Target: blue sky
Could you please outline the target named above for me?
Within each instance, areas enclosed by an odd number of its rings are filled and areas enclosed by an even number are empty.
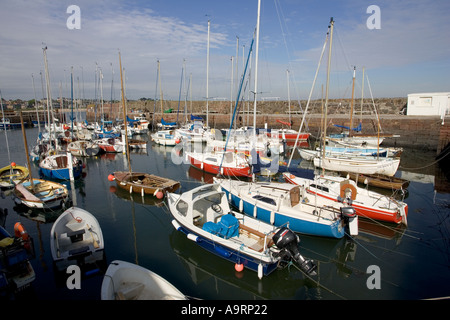
[[[0,5],[2,16],[0,23],[0,89],[4,99],[34,99],[32,80],[33,75],[38,99],[42,97],[40,72],[44,72],[43,43],[48,47],[47,53],[50,75],[52,97],[70,96],[70,73],[73,66],[75,96],[81,96],[84,88],[84,98],[94,98],[95,69],[101,67],[103,74],[103,93],[106,100],[110,100],[113,80],[113,98],[120,99],[119,49],[125,71],[127,98],[132,99],[160,97],[157,89],[157,59],[161,67],[161,86],[165,99],[179,100],[181,75],[184,62],[186,79],[182,88],[182,98],[191,94],[185,89],[191,75],[192,99],[197,100],[206,98],[207,24],[211,20],[209,83],[209,98],[229,100],[231,95],[232,73],[231,57],[238,62],[237,73],[241,74],[256,24],[258,0],[235,1],[197,0],[182,1],[168,0],[125,1],[117,0],[100,1],[74,0],[1,0]],[[356,97],[360,96],[363,66],[374,97],[406,97],[407,93],[450,91],[450,1],[444,0],[370,0],[334,0],[262,0],[258,74],[258,97],[267,99],[276,97],[287,99],[288,89],[287,72],[288,68],[291,100],[306,99],[309,95],[330,19],[335,19],[330,88],[330,98],[350,98],[351,92],[352,68],[357,66]],[[377,5],[380,9],[381,29],[368,30],[366,23],[371,14],[366,12],[369,5]],[[72,3],[80,8],[80,30],[69,30],[66,23],[70,15],[66,10]],[[324,59],[312,97],[321,98],[321,84],[325,85],[326,63]],[[235,64],[233,70],[233,86],[238,83]],[[364,96],[371,97],[366,81]],[[251,90],[255,87],[252,67]],[[237,42],[240,51],[236,59]]]

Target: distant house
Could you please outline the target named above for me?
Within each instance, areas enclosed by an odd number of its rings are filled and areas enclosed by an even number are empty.
[[[434,93],[420,93],[408,94],[407,110],[406,113],[408,115],[420,115],[439,116],[442,120],[446,115],[450,114],[450,92],[438,92]]]

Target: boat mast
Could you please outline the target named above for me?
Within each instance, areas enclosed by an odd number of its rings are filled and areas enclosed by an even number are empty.
[[[123,113],[125,132],[125,148],[127,156],[128,166],[130,175],[132,171],[131,167],[129,150],[128,145],[127,123],[127,118],[126,120],[127,112],[125,102],[124,90],[123,79],[122,68],[120,50],[119,52],[119,62],[120,68],[121,84],[121,88],[123,109]]]
[[[288,97],[288,102],[289,118],[289,124],[291,124],[291,109],[290,92],[290,84],[289,79],[290,81],[289,76],[290,72],[287,68],[286,72],[287,76],[287,81]]]
[[[163,95],[161,83],[160,65],[160,62],[159,60],[157,61],[158,67],[158,79],[160,90],[160,99],[161,113],[161,117],[163,117]]]
[[[349,132],[349,136],[353,135],[352,134],[352,130],[353,114],[354,94],[355,78],[356,71],[356,67],[354,66],[353,74],[352,85],[352,91],[351,104],[350,119]]]
[[[363,104],[364,87],[364,83],[365,81],[364,79],[365,69],[363,66],[362,82],[361,100],[361,104],[360,108],[361,106],[360,117],[360,123],[362,127],[362,120]]]
[[[25,152],[27,160],[27,163],[29,171],[29,177],[31,188],[31,189],[34,193],[34,182],[32,176],[31,163],[30,161],[28,147],[26,135],[25,128],[24,124],[23,119],[22,111],[20,111],[20,116],[22,132],[23,135]]]
[[[36,91],[35,87],[34,76],[32,73],[31,77],[32,75],[32,81],[34,93],[35,101],[35,106],[37,119],[38,127],[38,131],[40,134],[41,130],[40,126],[39,113],[37,103]]]
[[[332,46],[333,30],[334,26],[334,22],[333,17],[331,17],[330,24],[330,41],[329,48],[328,61],[327,74],[326,87],[324,115],[324,120],[323,137],[322,158],[323,161],[325,158],[326,132],[327,120],[327,111],[329,95],[329,88],[330,68],[331,60]]]
[[[208,20],[208,28],[207,47],[207,63],[206,70],[207,68],[206,83],[206,126],[208,129],[209,125],[209,62],[210,56],[209,58],[210,52],[209,54],[210,48],[210,20]]]
[[[260,16],[261,0],[258,0],[258,4],[256,32],[256,42],[255,63],[255,79],[254,106],[254,113],[253,126],[255,142],[256,142],[256,115],[257,97],[258,87],[257,89],[258,81],[258,66],[259,46],[259,42],[260,22]]]

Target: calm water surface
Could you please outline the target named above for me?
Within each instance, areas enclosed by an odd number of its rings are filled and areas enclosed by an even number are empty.
[[[9,192],[4,192],[0,201],[0,207],[9,209],[3,225],[12,233],[14,224],[21,221],[34,240],[36,256],[31,262],[36,274],[36,279],[29,288],[16,297],[16,299],[65,300],[98,300],[103,277],[102,270],[113,260],[118,259],[136,263],[161,275],[186,295],[208,300],[271,299],[284,300],[301,299],[317,300],[364,299],[424,299],[450,296],[450,189],[449,184],[434,161],[435,152],[425,152],[418,150],[405,150],[398,175],[411,180],[406,199],[409,209],[407,228],[360,219],[359,235],[353,238],[335,239],[301,236],[300,248],[303,255],[315,259],[318,265],[318,277],[314,280],[308,279],[294,266],[277,271],[259,281],[256,272],[248,270],[238,273],[234,270],[234,265],[198,247],[181,233],[173,229],[168,211],[164,203],[147,196],[133,195],[117,190],[115,182],[108,182],[108,175],[117,170],[125,170],[126,158],[123,154],[106,155],[96,158],[83,159],[85,166],[85,175],[74,183],[74,188],[65,182],[71,190],[74,203],[95,215],[101,225],[105,242],[105,262],[99,265],[99,272],[82,278],[81,289],[69,290],[66,285],[66,275],[56,274],[53,267],[49,240],[52,224],[61,212],[36,213],[17,208]],[[181,182],[181,191],[185,191],[210,180],[212,176],[207,176],[185,164],[172,161],[172,148],[153,145],[150,141],[146,153],[131,153],[133,171],[142,171],[171,178]],[[26,164],[22,134],[21,130],[7,131],[10,151],[7,151],[4,132],[0,132],[0,164],[5,167],[11,160],[22,166]],[[369,289],[366,283],[371,282],[372,271],[368,273],[369,266],[378,266],[381,276],[380,289]],[[36,140],[38,128],[29,128],[26,132],[30,149]],[[307,164],[294,158],[293,166],[303,168],[302,172],[310,175],[312,171]],[[38,165],[32,164],[32,177],[38,177]]]

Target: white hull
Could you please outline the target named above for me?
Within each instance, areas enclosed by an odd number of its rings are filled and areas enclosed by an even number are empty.
[[[63,212],[54,223],[51,229],[50,236],[50,245],[52,257],[59,270],[63,270],[75,262],[79,258],[83,257],[85,263],[92,263],[103,259],[104,242],[102,232],[98,222],[96,218],[86,210],[76,207],[72,207]]]
[[[370,157],[366,158],[360,157],[314,157],[314,166],[317,167],[332,171],[345,172],[349,172],[365,174],[383,174],[388,176],[392,176],[396,173],[401,159],[385,158],[380,158]]]
[[[109,266],[103,279],[101,290],[101,299],[104,300],[187,300],[186,296],[170,283],[159,275],[138,265],[123,261],[115,260]]]

